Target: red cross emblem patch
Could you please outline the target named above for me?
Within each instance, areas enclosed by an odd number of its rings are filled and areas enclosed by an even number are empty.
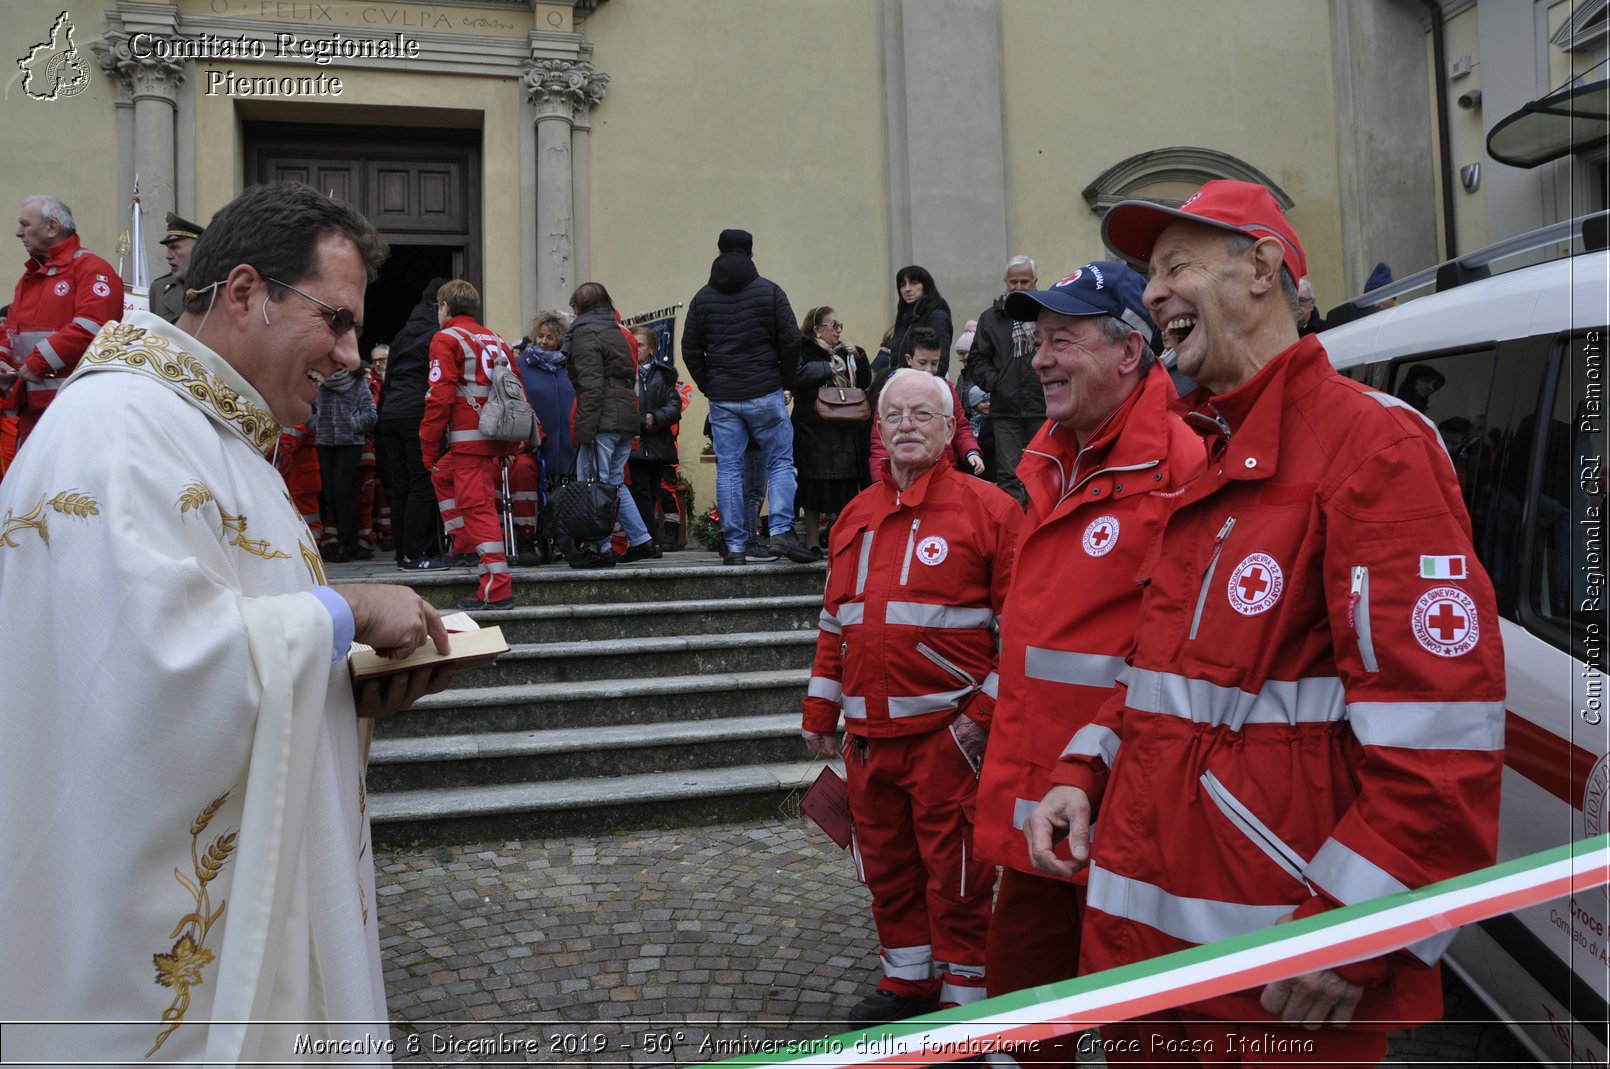
[[[1089,522],[1084,532],[1082,542],[1085,552],[1092,557],[1101,557],[1112,551],[1118,540],[1120,525],[1116,517],[1109,515],[1103,515]]]
[[[1443,657],[1461,656],[1475,647],[1480,636],[1476,604],[1463,590],[1445,586],[1429,589],[1417,600],[1412,613],[1412,632],[1417,642],[1430,653]]]
[[[56,281],[53,286],[53,292],[57,297],[65,296],[69,293],[71,288],[70,284],[66,279]]]
[[[916,557],[924,564],[930,566],[937,566],[945,560],[948,554],[948,544],[945,539],[939,536],[930,536],[921,540],[916,549]]]
[[[1278,563],[1267,554],[1253,553],[1246,557],[1232,572],[1227,587],[1227,594],[1230,605],[1237,612],[1246,616],[1259,615],[1271,609],[1279,599],[1284,585],[1283,573]]]

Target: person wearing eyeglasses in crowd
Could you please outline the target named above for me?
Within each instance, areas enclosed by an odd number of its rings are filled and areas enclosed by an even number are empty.
[[[1300,337],[1321,332],[1328,329],[1328,323],[1320,317],[1313,288],[1309,279],[1305,277],[1298,283],[1298,305],[1296,317]]]
[[[980,863],[972,847],[972,815],[979,765],[998,688],[996,628],[1010,580],[1021,511],[1014,500],[991,483],[962,474],[943,460],[957,428],[950,391],[939,377],[910,368],[896,371],[879,397],[878,418],[890,454],[886,474],[847,505],[830,531],[828,575],[814,665],[803,706],[802,735],[810,752],[827,759],[844,753],[859,872],[870,890],[884,974],[873,991],[850,1011],[852,1025],[882,1023],[984,998],[985,948],[995,877],[994,866]],[[847,734],[842,748],[835,736],[841,713]]]
[[[956,424],[955,434],[949,440],[949,451],[957,468],[982,477],[985,467],[982,452],[973,434],[963,406],[954,386],[941,376],[941,361],[943,341],[937,333],[926,328],[918,328],[911,332],[911,350],[904,359],[904,367],[934,375],[948,393],[951,402],[947,409]],[[887,469],[889,454],[882,432],[884,427],[875,420],[870,437],[870,469],[872,481],[876,483]],[[874,382],[873,393],[878,395],[892,377],[886,376]]]
[[[373,1050],[388,1039],[359,718],[391,714],[449,683],[452,669],[420,668],[355,685],[344,662],[352,640],[400,657],[427,643],[446,653],[449,639],[435,610],[409,588],[386,585],[327,586],[317,547],[268,459],[282,426],[306,421],[320,384],[359,363],[357,335],[365,293],[387,250],[362,215],[302,184],[253,186],[220,211],[193,251],[185,311],[176,326],[143,311],[101,329],[52,403],[0,489],[0,597],[11,663],[28,677],[0,705],[7,746],[0,753],[0,848],[9,861],[0,883],[0,940],[30,966],[0,975],[8,1057],[30,1061],[234,1063],[293,1061],[298,1034],[322,1049]]]

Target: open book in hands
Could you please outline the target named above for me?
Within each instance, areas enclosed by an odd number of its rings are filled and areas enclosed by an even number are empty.
[[[482,628],[465,612],[442,616],[442,622],[449,632],[450,652],[444,655],[437,652],[433,643],[428,641],[406,657],[393,659],[380,656],[372,647],[354,641],[349,652],[349,667],[354,680],[363,680],[443,662],[453,663],[458,671],[488,666],[510,648],[498,626]]]

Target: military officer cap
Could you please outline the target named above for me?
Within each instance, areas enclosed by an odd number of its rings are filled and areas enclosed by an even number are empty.
[[[159,244],[167,245],[185,239],[195,239],[200,237],[204,228],[197,224],[185,219],[170,211],[166,215],[166,232]]]

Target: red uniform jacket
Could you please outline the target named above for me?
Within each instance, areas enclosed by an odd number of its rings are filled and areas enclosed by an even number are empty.
[[[841,513],[830,535],[829,568],[815,661],[804,707],[803,728],[821,734],[833,734],[842,708],[848,733],[873,737],[923,734],[949,723],[958,709],[987,727],[997,692],[996,624],[1011,576],[1014,543],[1021,514],[1015,501],[995,487],[937,462],[902,492],[889,476],[858,494]]]
[[[420,429],[422,462],[432,468],[446,449],[469,454],[499,457],[518,453],[520,443],[487,439],[478,431],[479,407],[490,395],[491,369],[499,354],[513,363],[514,353],[499,335],[465,315],[450,318],[431,341],[429,381],[425,410]]]
[[[1027,447],[1017,471],[1030,497],[1002,622],[1001,685],[980,784],[974,843],[980,858],[1034,875],[1021,828],[1026,818],[1051,786],[1050,774],[1075,731],[1087,725],[1110,695],[1134,643],[1136,620],[1162,520],[1181,483],[1202,471],[1204,444],[1168,407],[1178,398],[1167,370],[1157,364],[1081,450],[1071,432],[1049,421]]]
[[[46,407],[87,348],[102,324],[122,316],[124,293],[123,282],[105,260],[83,248],[76,233],[51,249],[44,260],[30,259],[16,285],[3,337],[0,341],[0,358],[17,369],[24,366],[45,380],[37,385],[18,381],[6,402],[6,406],[40,410]]]
[[[971,473],[966,458],[973,453],[981,453],[954,385],[946,380],[952,398],[955,431],[948,454],[954,467]],[[874,484],[881,481],[888,466],[888,451],[881,438],[881,423],[874,414],[870,436],[871,447],[870,458],[870,475]],[[810,398],[796,399],[796,403],[810,403]]]
[[[1142,607],[1132,662],[1113,698],[1073,740],[1053,779],[1083,787],[1097,805],[1080,971],[1097,970],[1268,927],[1295,910],[1297,917],[1423,885],[1493,863],[1497,832],[1504,721],[1504,663],[1492,586],[1473,553],[1467,516],[1448,456],[1429,422],[1402,402],[1335,373],[1316,337],[1309,335],[1223,397],[1191,396],[1199,411],[1221,415],[1231,432],[1209,438],[1209,466],[1173,504]],[[1366,987],[1355,1022],[1435,1021],[1442,1010],[1436,962],[1454,933],[1448,932],[1391,955],[1339,968],[1342,977]],[[1250,1021],[1269,1019],[1253,989],[1193,1006],[1210,1017]]]

